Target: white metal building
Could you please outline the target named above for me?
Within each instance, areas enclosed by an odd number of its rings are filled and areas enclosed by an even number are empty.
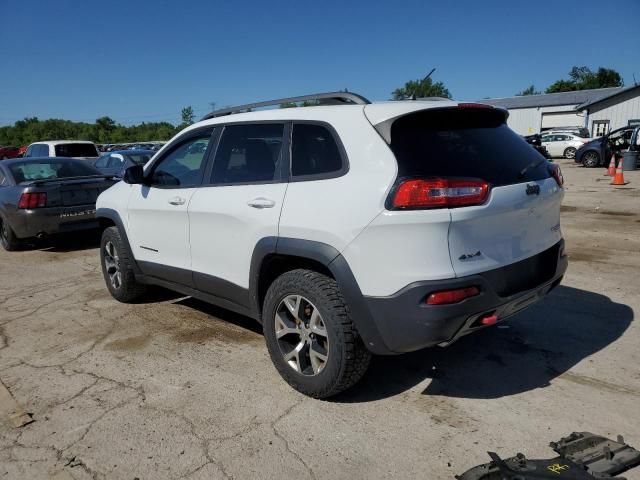
[[[619,87],[535,95],[480,100],[480,102],[507,108],[510,113],[508,123],[511,128],[521,135],[527,135],[540,132],[554,127],[586,127],[592,137],[600,136],[612,130],[629,125],[640,125],[640,84],[629,87]]]

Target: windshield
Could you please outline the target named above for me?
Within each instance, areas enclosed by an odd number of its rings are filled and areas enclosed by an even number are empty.
[[[429,177],[469,177],[482,179],[496,186],[546,179],[550,176],[544,157],[507,126],[502,112],[494,109],[471,109],[450,108],[420,111],[400,118],[393,123],[391,131],[391,147],[398,161],[398,177],[414,176]],[[527,169],[531,165],[537,165]]]
[[[98,157],[99,155],[95,145],[91,144],[83,143],[71,143],[67,144],[55,145],[55,153],[57,157]]]
[[[90,165],[80,162],[60,160],[58,161],[53,160],[51,161],[23,162],[12,164],[9,168],[16,182],[19,183],[39,180],[58,179],[94,175],[100,175],[100,172]]]
[[[144,165],[148,162],[150,158],[150,154],[128,154],[127,153],[126,158],[137,165]]]

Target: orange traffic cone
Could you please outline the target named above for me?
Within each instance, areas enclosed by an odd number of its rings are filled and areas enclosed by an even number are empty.
[[[623,159],[621,158],[615,171],[615,175],[611,184],[612,185],[624,185],[627,183],[624,181],[623,166]]]
[[[615,154],[612,154],[612,155],[608,169],[605,175],[607,175],[613,178],[616,172],[615,159]]]

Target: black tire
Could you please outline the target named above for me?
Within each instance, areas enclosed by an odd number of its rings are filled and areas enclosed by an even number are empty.
[[[568,147],[564,152],[563,154],[564,158],[570,159],[574,159],[575,157],[576,152],[576,148],[572,147]]]
[[[582,162],[583,166],[589,168],[593,168],[597,167],[600,163],[600,158],[598,153],[594,151],[588,151],[583,154],[582,158]]]
[[[0,243],[6,251],[15,251],[21,248],[23,242],[16,236],[8,222],[2,217],[0,217]]]
[[[314,398],[326,398],[337,394],[351,387],[359,381],[365,373],[370,363],[371,353],[366,349],[353,324],[348,307],[335,280],[314,271],[299,269],[284,273],[271,284],[265,297],[262,317],[264,333],[268,350],[274,365],[284,380],[297,391]],[[327,346],[327,355],[322,370],[314,374],[303,374],[296,370],[285,360],[281,341],[276,338],[276,314],[286,298],[292,296],[302,296],[319,312],[323,325],[326,330]],[[298,341],[293,333],[294,342]]]
[[[103,276],[108,289],[113,297],[117,300],[124,303],[129,303],[134,302],[144,296],[147,292],[148,286],[136,281],[133,266],[133,261],[130,257],[122,239],[118,228],[114,226],[107,228],[103,231],[100,246],[100,257]],[[113,281],[112,276],[119,272],[119,281]]]

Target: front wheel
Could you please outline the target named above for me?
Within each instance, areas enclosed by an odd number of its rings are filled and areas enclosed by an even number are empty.
[[[600,161],[598,153],[593,151],[587,151],[583,156],[582,162],[584,167],[592,168],[596,167],[599,165]]]
[[[130,303],[142,297],[147,292],[147,286],[136,281],[133,266],[133,260],[128,254],[118,228],[114,226],[104,230],[101,241],[100,250],[100,257],[103,274],[107,287],[114,298],[119,301],[125,303]]]
[[[576,148],[572,147],[568,147],[564,152],[564,157],[568,159],[574,159],[576,154]]]
[[[337,394],[349,388],[359,381],[367,370],[372,355],[365,347],[354,326],[346,303],[334,279],[313,271],[300,269],[287,272],[277,278],[269,288],[265,298],[262,319],[267,347],[271,358],[280,375],[295,389],[304,394],[316,398],[326,398]]]
[[[21,247],[22,243],[15,234],[11,228],[8,222],[4,218],[0,217],[0,243],[6,251],[13,251],[17,250]]]

